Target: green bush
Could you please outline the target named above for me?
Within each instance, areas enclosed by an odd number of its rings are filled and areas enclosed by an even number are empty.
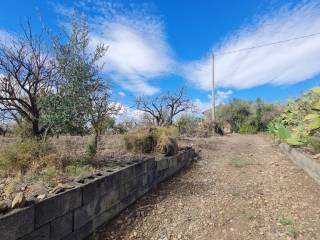
[[[250,125],[254,126],[257,130],[257,132],[261,132],[266,131],[270,122],[276,117],[280,114],[281,106],[276,104],[270,104],[266,103],[259,98],[254,102],[235,99],[230,102],[230,103],[217,107],[216,112],[216,119],[222,126],[227,123],[231,125],[231,132],[240,132],[240,128],[248,128],[246,125]],[[245,129],[241,130],[246,131]]]
[[[304,94],[299,98],[295,100],[289,100],[283,111],[280,116],[273,120],[269,125],[268,129],[270,134],[275,138],[294,146],[299,146],[309,144],[313,148],[317,149],[318,148],[316,140],[311,137],[315,136],[320,133],[320,88],[317,87]]]
[[[244,124],[240,126],[240,131],[239,129],[240,134],[256,134],[258,131],[257,127],[254,126],[249,124]]]
[[[177,121],[176,124],[178,128],[179,134],[184,135],[192,135],[192,137],[196,133],[199,121],[199,119],[197,118],[191,117],[193,116],[183,115],[185,116],[181,116]]]

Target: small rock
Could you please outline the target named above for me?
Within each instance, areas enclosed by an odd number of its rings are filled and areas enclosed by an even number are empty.
[[[25,206],[26,200],[25,196],[23,192],[19,192],[19,193],[15,195],[14,199],[13,199],[11,207],[14,209],[15,208],[20,208]]]
[[[44,199],[45,199],[46,195],[47,194],[42,194],[38,196],[37,195],[37,199],[41,201]]]
[[[52,193],[57,194],[61,193],[67,190],[74,188],[75,186],[69,184],[65,184],[59,183],[55,188],[51,190]]]

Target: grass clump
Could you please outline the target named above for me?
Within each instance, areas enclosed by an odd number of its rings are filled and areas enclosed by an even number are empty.
[[[89,157],[93,157],[95,156],[97,152],[98,142],[98,136],[96,135],[94,135],[90,137],[88,142],[85,147],[86,147],[86,152]]]
[[[250,124],[244,124],[240,126],[240,131],[239,129],[240,134],[256,134],[258,131],[257,127]]]
[[[73,178],[81,178],[89,175],[93,173],[96,170],[91,166],[89,165],[85,159],[83,159],[79,161],[75,161],[64,169],[67,175],[72,177]]]
[[[279,221],[283,226],[287,226],[287,235],[295,239],[298,237],[298,232],[295,227],[295,223],[293,219],[289,218],[282,217]]]
[[[125,147],[128,151],[132,151],[138,153],[160,153],[164,154],[168,156],[177,153],[178,149],[178,145],[176,139],[177,134],[177,130],[174,128],[152,127],[144,128],[137,129],[129,133],[124,137]]]
[[[230,163],[230,165],[237,168],[241,168],[247,165],[247,163],[240,159],[233,159]]]

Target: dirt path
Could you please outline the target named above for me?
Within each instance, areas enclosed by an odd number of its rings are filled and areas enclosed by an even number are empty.
[[[192,142],[201,149],[202,158],[186,171],[161,184],[159,188],[148,194],[106,226],[97,231],[96,238],[100,240],[115,239],[147,239],[164,240],[183,239],[187,240],[200,239],[206,240],[225,239],[229,240],[256,239],[320,239],[320,186],[292,163],[285,155],[264,136],[243,136],[236,135],[210,139],[200,139]]]

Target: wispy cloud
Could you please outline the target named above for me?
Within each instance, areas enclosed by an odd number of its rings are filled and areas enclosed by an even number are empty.
[[[118,93],[121,97],[125,97],[126,96],[125,92],[121,91],[118,92]]]
[[[320,51],[320,35],[276,45],[233,54],[220,55],[218,54],[238,49],[247,48],[252,46],[275,42],[277,41],[320,32],[320,5],[318,1],[304,2],[302,4],[291,7],[287,6],[271,14],[256,18],[253,24],[244,27],[239,31],[229,36],[219,47],[215,47],[214,51],[217,55],[215,65],[216,80],[218,87],[241,89],[249,88],[265,84],[279,85],[296,83],[317,76],[320,72],[320,63],[319,59]],[[209,55],[199,60],[185,64],[182,71],[184,76],[192,83],[204,90],[211,90],[211,70],[212,66],[211,57]]]
[[[0,43],[6,45],[11,43],[11,42],[14,38],[14,34],[2,29],[0,29]]]
[[[106,56],[102,59],[105,64],[103,69],[105,73],[109,74],[114,80],[126,90],[136,94],[140,94],[151,95],[156,93],[160,90],[151,83],[153,79],[170,74],[175,71],[175,63],[171,49],[167,41],[162,20],[148,13],[147,8],[116,3],[109,1],[86,1],[80,1],[76,6],[77,10],[88,16],[91,29],[92,27],[91,37],[93,44],[102,43],[109,46]]]
[[[212,106],[212,96],[210,93],[208,96],[208,100],[202,101],[199,99],[198,98],[193,101],[197,109],[197,111],[201,113],[211,108]],[[233,93],[233,91],[231,90],[223,91],[219,90],[216,92],[215,101],[216,99],[215,104],[216,106],[221,105],[226,103]]]

